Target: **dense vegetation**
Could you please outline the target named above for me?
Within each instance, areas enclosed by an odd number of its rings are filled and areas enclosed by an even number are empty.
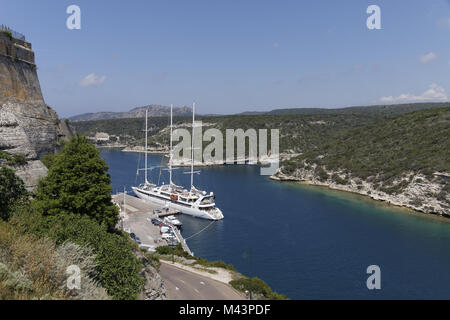
[[[228,264],[222,261],[210,261],[200,257],[195,257],[190,255],[186,252],[185,252],[182,247],[180,243],[176,247],[165,246],[161,246],[156,248],[156,252],[161,255],[173,255],[196,261],[192,264],[197,264],[206,267],[214,267],[226,269],[232,271],[237,271],[232,264]]]
[[[110,178],[107,173],[108,167],[103,159],[100,158],[98,150],[83,137],[74,137],[70,142],[65,145],[63,152],[54,158],[47,177],[40,182],[36,194],[36,205],[44,215],[55,216],[70,214],[87,215],[97,221],[98,223],[103,224],[110,230],[114,228],[118,220],[118,210],[111,200],[111,196],[112,188],[110,184]]]
[[[346,177],[336,175],[331,178],[344,185],[349,177],[357,177],[378,184],[382,190],[391,193],[400,192],[409,182],[408,180],[400,181],[407,173],[423,174],[430,179],[441,179],[441,184],[446,184],[448,189],[448,183],[442,178],[434,178],[433,172],[450,173],[450,107],[418,111],[381,121],[365,126],[344,131],[335,136],[322,140],[320,145],[307,147],[302,155],[285,162],[283,171],[289,174],[298,168],[307,168],[313,165],[317,165],[316,174],[324,180],[328,179],[328,174],[324,171],[341,171]]]
[[[23,165],[27,163],[26,157],[24,155],[20,154],[10,154],[6,152],[2,151],[0,151],[0,166],[2,162],[6,164],[4,165],[10,166]]]
[[[335,136],[346,130],[372,124],[378,121],[386,119],[395,115],[399,115],[418,110],[427,109],[444,105],[437,103],[418,103],[412,104],[363,107],[354,107],[338,109],[315,109],[311,108],[299,109],[279,109],[268,113],[258,114],[247,114],[224,116],[198,116],[197,119],[209,124],[225,133],[225,129],[269,129],[280,129],[280,152],[300,152],[318,146],[325,140]],[[94,136],[96,132],[105,132],[111,135],[120,136],[120,141],[131,145],[143,146],[144,128],[144,121],[141,117],[133,119],[119,119],[92,121],[76,122],[72,123],[79,135]],[[170,120],[166,117],[150,117],[149,122],[149,145],[154,146],[158,144],[168,145],[168,132],[161,130],[168,126]],[[190,124],[191,117],[174,117],[174,126]]]
[[[22,180],[16,176],[13,170],[5,167],[0,167],[0,219],[8,220],[13,209],[17,205],[25,201],[27,194],[24,184]]]
[[[1,204],[3,222],[0,223],[0,254],[0,297],[45,299],[49,298],[96,299],[135,299],[141,291],[144,280],[139,274],[143,266],[141,261],[135,256],[136,244],[126,235],[115,229],[118,218],[118,210],[111,200],[110,178],[106,173],[108,168],[104,160],[100,158],[98,150],[83,137],[75,137],[66,144],[62,153],[48,157],[49,174],[40,182],[33,199],[28,198],[21,181],[12,170],[4,167],[0,168],[0,188],[5,187],[4,194],[9,195]],[[82,282],[82,290],[68,290],[65,284],[67,266],[77,264],[86,272]],[[46,270],[38,270],[39,262]],[[33,251],[33,245],[39,252]]]
[[[96,269],[97,273],[95,280],[99,282],[107,291],[109,295],[115,299],[136,299],[143,284],[143,279],[138,275],[143,266],[138,259],[133,255],[134,245],[127,236],[117,232],[109,232],[95,221],[87,216],[82,216],[71,214],[62,214],[55,216],[44,216],[32,208],[24,208],[13,216],[11,223],[24,232],[38,236],[40,238],[48,238],[55,242],[56,245],[61,245],[69,241],[78,245],[92,249],[97,265]]]
[[[95,256],[89,248],[80,246],[67,242],[59,246],[48,238],[36,236],[26,232],[10,223],[0,221],[0,299],[25,299],[29,300],[38,299],[109,299],[106,292],[95,279],[97,275],[96,268]],[[69,290],[66,284],[67,277],[66,273],[67,267],[72,265],[79,266],[81,274],[81,288],[77,290]]]
[[[259,300],[285,300],[287,299],[285,295],[279,294],[271,290],[271,288],[262,280],[256,277],[251,278],[245,277],[238,278],[240,279],[230,281],[230,285],[237,290],[243,292],[252,292],[252,297]]]

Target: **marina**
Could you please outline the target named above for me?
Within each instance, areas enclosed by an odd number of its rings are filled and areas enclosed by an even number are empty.
[[[177,227],[169,222],[163,220],[163,217],[176,215],[180,213],[174,210],[164,210],[163,206],[159,206],[153,203],[122,193],[119,193],[112,196],[113,202],[121,208],[119,227],[131,235],[135,234],[134,240],[138,243],[140,247],[150,251],[155,251],[157,246],[174,245],[180,243],[184,251],[193,256],[193,253],[188,246]],[[174,234],[176,241],[170,241],[165,238],[161,230],[164,226],[168,227],[170,231]],[[162,227],[151,222],[155,219],[160,221]]]
[[[251,274],[265,280],[275,291],[285,294],[292,299],[340,299],[439,298],[447,298],[450,287],[445,277],[450,266],[450,231],[448,219],[416,213],[394,207],[357,195],[294,183],[277,183],[261,175],[259,166],[218,166],[204,168],[196,180],[199,188],[213,188],[217,196],[216,203],[226,214],[226,219],[214,222],[181,214],[175,215],[183,224],[181,234],[195,255],[209,260],[221,260],[231,264],[245,275]],[[128,191],[136,182],[134,177],[138,160],[142,154],[121,152],[113,149],[104,149],[101,154],[109,166],[114,192],[120,192],[125,187]],[[375,263],[381,267],[383,280],[382,290],[376,293],[366,289],[366,267]],[[190,185],[190,176],[181,174],[176,176],[176,183],[185,187]],[[163,156],[149,154],[149,161],[153,163],[164,162]],[[157,181],[159,172],[152,170],[150,179]],[[168,171],[163,171],[162,179],[168,179]],[[141,176],[137,183],[143,182]]]

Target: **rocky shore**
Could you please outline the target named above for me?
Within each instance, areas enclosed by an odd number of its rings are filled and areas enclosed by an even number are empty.
[[[340,184],[329,178],[325,180],[321,180],[314,172],[314,168],[308,169],[298,169],[291,174],[287,174],[283,173],[282,167],[270,178],[277,181],[290,181],[307,183],[307,184],[327,187],[331,189],[349,192],[367,196],[375,200],[387,202],[392,205],[409,208],[419,212],[434,214],[450,217],[450,197],[447,193],[446,198],[438,197],[443,188],[442,184],[429,180],[423,175],[419,174],[409,173],[407,177],[410,182],[400,193],[394,194],[390,194],[376,189],[372,183],[356,178],[351,179],[345,184]],[[450,179],[450,175],[443,173],[435,173],[434,176],[442,178],[448,183]],[[334,174],[340,174],[337,172],[327,172],[330,177]]]

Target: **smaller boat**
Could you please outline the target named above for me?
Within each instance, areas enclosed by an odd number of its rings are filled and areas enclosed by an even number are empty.
[[[173,225],[177,227],[181,227],[182,225],[182,224],[177,218],[172,215],[170,216],[169,216],[165,218],[164,217],[164,221]]]

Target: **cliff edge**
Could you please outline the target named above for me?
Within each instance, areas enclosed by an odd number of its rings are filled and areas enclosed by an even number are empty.
[[[0,150],[12,154],[24,155],[28,163],[14,166],[17,175],[23,179],[26,185],[27,189],[31,190],[36,186],[39,179],[47,174],[47,169],[39,159],[45,154],[57,152],[63,140],[70,138],[72,132],[65,122],[61,121],[54,110],[47,106],[43,98],[37,73],[34,54],[31,44],[22,39],[17,39],[5,32],[0,32]]]

